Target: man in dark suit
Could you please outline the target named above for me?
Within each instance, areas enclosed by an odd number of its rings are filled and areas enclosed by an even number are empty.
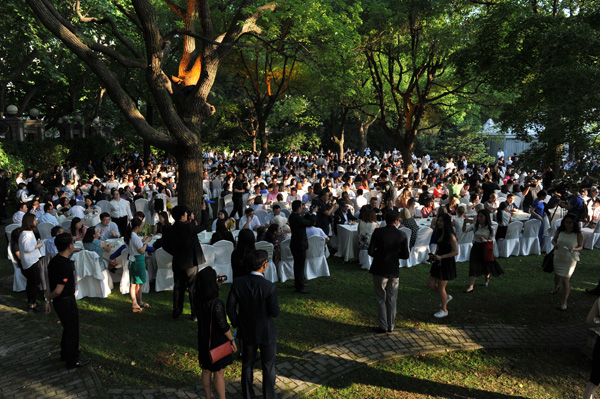
[[[373,281],[376,299],[378,303],[378,320],[379,326],[373,329],[378,333],[391,333],[394,329],[394,324],[396,313],[396,305],[399,281],[399,259],[408,259],[409,255],[408,243],[406,234],[398,230],[399,216],[397,212],[387,212],[385,217],[386,227],[375,229],[372,236],[368,252],[373,259],[370,271],[373,275]]]
[[[300,199],[292,202],[292,213],[289,218],[289,222],[291,233],[290,249],[294,259],[294,269],[295,289],[297,293],[308,294],[305,288],[304,279],[306,252],[308,248],[308,240],[306,232],[307,227],[315,226],[317,208],[314,208],[312,213],[308,218],[303,216],[304,206]]]
[[[239,329],[239,336],[242,341],[242,396],[247,399],[255,397],[253,386],[253,370],[256,358],[257,349],[260,349],[263,377],[263,399],[275,399],[275,378],[276,334],[274,318],[278,316],[280,311],[278,303],[277,290],[275,285],[264,278],[264,273],[268,265],[268,253],[263,250],[255,250],[246,257],[253,271],[249,274],[235,279],[229,294],[226,307],[232,326]]]
[[[334,214],[333,226],[335,234],[337,234],[337,226],[340,224],[347,224],[352,221],[355,221],[356,219],[350,210],[350,205],[347,203],[342,203],[338,209]]]
[[[191,320],[197,320],[194,305],[194,284],[199,265],[204,262],[204,255],[196,234],[207,229],[205,224],[208,219],[208,214],[205,209],[206,204],[203,204],[203,212],[202,219],[203,224],[199,225],[194,219],[193,214],[189,214],[183,206],[177,206],[172,209],[172,215],[175,220],[174,225],[168,228],[163,236],[163,246],[167,252],[173,256],[172,264],[172,268],[174,276],[173,301],[173,318],[177,319],[183,311],[184,298],[186,289],[189,291],[189,295],[191,308]]]
[[[382,216],[382,220],[385,220],[385,215],[390,212],[398,212],[398,208],[394,206],[394,202],[393,199],[390,198],[389,197],[385,203],[385,206],[381,208]]]

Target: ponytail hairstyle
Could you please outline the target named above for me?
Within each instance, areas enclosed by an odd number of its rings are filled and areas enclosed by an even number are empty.
[[[124,236],[124,240],[127,245],[129,245],[129,244],[133,230],[138,227],[142,225],[142,221],[139,218],[135,217],[131,220],[130,224],[127,227],[126,232]]]

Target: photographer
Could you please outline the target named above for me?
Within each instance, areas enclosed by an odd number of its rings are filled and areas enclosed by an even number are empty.
[[[587,189],[580,189],[578,194],[573,196],[567,204],[565,201],[559,201],[559,205],[565,209],[567,209],[569,214],[573,214],[577,220],[580,220],[584,209],[584,203],[583,196],[587,195]]]
[[[385,171],[380,174],[379,179],[377,183],[375,183],[375,187],[381,192],[382,196],[382,203],[386,202],[388,198],[395,199],[394,190],[392,183],[388,179],[388,175]]]
[[[311,204],[318,207],[316,222],[316,226],[322,229],[325,234],[329,235],[330,228],[330,224],[329,217],[338,209],[339,205],[333,202],[332,196],[328,188],[324,188],[319,197],[315,198]]]

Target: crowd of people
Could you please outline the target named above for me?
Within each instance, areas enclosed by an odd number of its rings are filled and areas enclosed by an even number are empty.
[[[595,228],[600,218],[600,201],[597,188],[582,182],[573,195],[569,195],[560,178],[550,167],[540,171],[521,171],[517,158],[501,155],[490,165],[470,165],[464,156],[456,164],[453,158],[433,160],[428,154],[405,161],[396,150],[385,152],[346,153],[343,159],[334,153],[300,154],[271,154],[261,166],[255,153],[218,153],[208,150],[204,155],[204,184],[206,200],[199,215],[181,205],[170,206],[177,193],[177,169],[171,160],[120,155],[102,160],[98,174],[92,161],[87,165],[83,179],[76,165],[58,165],[49,179],[42,180],[38,171],[30,170],[15,176],[13,198],[9,198],[10,176],[0,170],[1,216],[6,217],[6,204],[14,199],[18,205],[11,221],[20,227],[12,231],[9,250],[26,277],[28,310],[36,313],[40,273],[37,269],[44,248],[46,254],[71,254],[65,244],[67,235],[73,242],[82,241],[85,249],[96,252],[102,260],[114,250],[105,240],[122,236],[125,240],[129,260],[132,312],[141,313],[151,305],[142,300],[141,287],[146,281],[145,256],[152,234],[162,234],[153,249],[162,247],[173,256],[173,318],[177,319],[183,313],[185,292],[190,292],[191,318],[199,323],[199,358],[203,371],[203,382],[208,395],[213,387],[224,398],[223,368],[232,362],[227,358],[210,364],[203,348],[233,339],[224,314],[240,332],[243,367],[243,390],[252,391],[252,369],[258,347],[263,355],[263,390],[265,397],[272,397],[272,390],[264,385],[274,383],[275,330],[271,319],[279,314],[276,287],[264,279],[265,254],[254,246],[258,240],[274,244],[273,263],[280,261],[280,244],[288,237],[294,262],[295,292],[305,295],[304,267],[309,237],[317,235],[328,241],[336,237],[339,225],[358,224],[360,262],[371,272],[378,309],[377,333],[391,333],[394,329],[400,260],[407,259],[419,232],[417,218],[430,218],[433,229],[430,277],[426,285],[440,296],[440,309],[433,315],[438,318],[447,317],[452,296],[445,291],[448,281],[457,278],[455,258],[458,252],[455,230],[473,231],[473,248],[470,255],[467,293],[472,292],[477,278],[484,275],[487,287],[490,275],[497,276],[504,272],[491,253],[495,240],[502,240],[513,215],[520,210],[529,213],[532,219],[551,219],[550,210],[559,206],[568,211],[551,242],[554,246],[555,279],[552,294],[563,288],[562,310],[566,310],[570,279],[583,246],[581,228]],[[198,269],[205,261],[197,233],[212,230],[211,244],[225,239],[235,244],[231,259],[234,284],[225,307],[218,299],[218,287],[223,278],[211,268]],[[52,237],[42,242],[36,228],[38,223],[52,223]],[[68,368],[87,364],[71,354],[79,352],[65,347]],[[134,203],[139,198],[149,199],[150,218],[136,210]],[[55,278],[46,297],[47,305],[62,294]],[[211,224],[209,212],[213,202],[223,202]],[[83,224],[88,215],[99,215],[100,222],[90,227]],[[57,221],[60,214],[71,219],[67,230]],[[108,201],[110,212],[102,212],[97,202]],[[265,219],[254,215],[259,209],[271,211]],[[109,257],[105,266],[113,272],[118,267]],[[410,239],[398,228],[406,226],[412,233]],[[546,230],[541,222],[539,240],[543,241]],[[225,206],[225,199],[231,198],[230,214]],[[258,324],[258,320],[268,320],[268,328]],[[239,228],[237,239],[230,232]],[[261,305],[247,307],[253,301]]]

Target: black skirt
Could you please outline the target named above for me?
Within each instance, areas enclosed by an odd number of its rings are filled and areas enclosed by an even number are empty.
[[[484,248],[482,242],[474,242],[470,255],[469,264],[469,277],[478,277],[484,275],[490,274],[497,277],[504,273],[499,263],[495,259],[491,262],[487,262],[483,260],[483,256]]]
[[[450,258],[446,258],[439,261],[434,261],[430,269],[430,275],[443,281],[449,281],[454,279],[457,277],[455,257]]]

